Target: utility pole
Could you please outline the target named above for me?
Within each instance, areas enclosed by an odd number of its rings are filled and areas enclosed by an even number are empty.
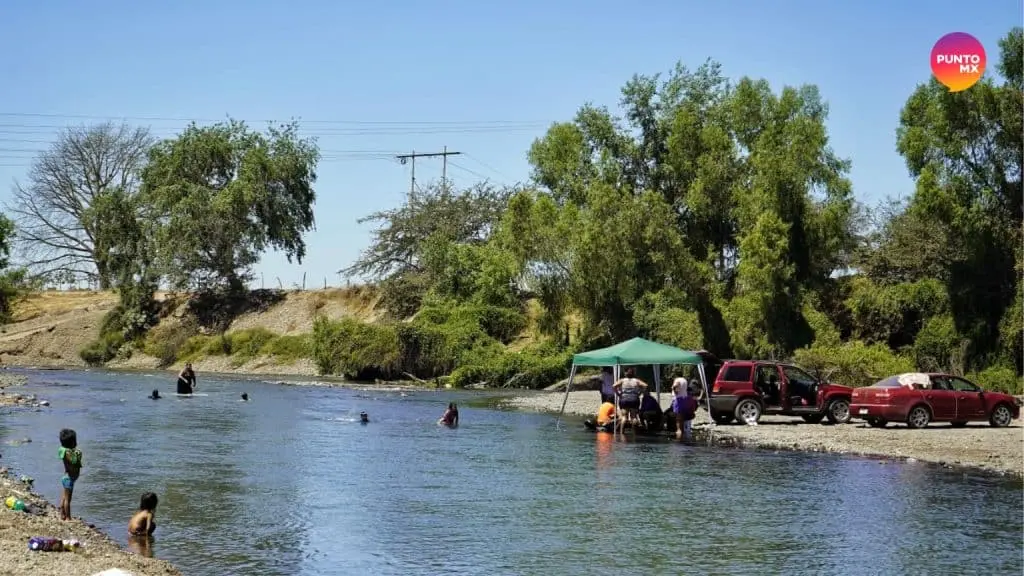
[[[403,166],[411,159],[411,176],[410,193],[415,192],[415,163],[417,158],[443,157],[442,179],[444,183],[446,178],[447,156],[461,155],[461,152],[452,152],[448,151],[446,145],[442,152],[430,153],[417,153],[414,151],[410,154],[397,155],[396,157]]]

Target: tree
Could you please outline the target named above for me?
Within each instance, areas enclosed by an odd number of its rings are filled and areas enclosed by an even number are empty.
[[[556,205],[579,208],[578,232],[557,262],[571,261],[572,305],[603,327],[591,326],[612,339],[633,335],[644,295],[673,290],[672,301],[697,312],[704,334],[704,343],[715,352],[730,355],[734,345],[745,354],[786,353],[808,342],[812,332],[804,317],[804,294],[824,288],[836,270],[847,266],[856,241],[852,231],[854,209],[848,163],[830,150],[825,122],[828,109],[814,86],[786,87],[776,94],[765,80],[742,79],[734,85],[725,79],[718,64],[710,60],[692,72],[679,64],[663,81],[657,76],[635,76],[622,88],[622,119],[593,104],[582,107],[572,122],[556,124],[529,150],[535,180],[547,189]],[[679,303],[680,289],[690,301]],[[541,266],[541,270],[557,271],[557,267]]]
[[[1024,190],[1021,178],[1021,163],[1024,152],[1024,78],[1021,71],[1022,47],[1022,28],[1015,28],[1000,42],[1001,56],[998,68],[1003,81],[988,76],[968,90],[953,93],[934,80],[918,86],[902,110],[898,132],[898,151],[904,156],[910,173],[917,179],[915,193],[907,209],[908,217],[922,220],[942,231],[948,247],[943,253],[944,278],[957,331],[970,340],[969,364],[977,365],[993,354],[1015,355],[1019,367],[1021,350],[999,349],[1000,343],[1020,341],[1019,336],[1000,334],[1000,326],[1007,328],[1021,325],[1006,315],[1020,312],[1014,304],[1021,289],[1020,272],[1016,266],[1020,259]]]
[[[8,209],[17,224],[19,246],[29,267],[37,274],[66,271],[97,280],[101,289],[110,289],[112,280],[108,265],[108,255],[104,249],[95,245],[98,228],[104,223],[88,218],[89,208],[98,196],[116,187],[132,195],[138,188],[138,175],[153,141],[147,129],[104,123],[91,126],[64,129],[50,148],[39,155],[31,166],[26,184],[15,183],[12,203]]]
[[[299,138],[297,123],[270,127],[265,134],[252,131],[242,122],[232,121],[203,127],[193,124],[176,138],[164,140],[151,149],[148,164],[143,172],[141,193],[148,212],[156,222],[156,252],[172,288],[202,291],[225,288],[234,293],[244,292],[246,282],[251,279],[251,268],[267,248],[276,249],[301,263],[306,247],[303,234],[314,227],[314,213],[316,168],[320,153],[314,140]]]
[[[403,318],[412,315],[436,278],[431,278],[424,261],[431,249],[435,255],[453,245],[482,245],[487,242],[494,227],[502,216],[510,198],[518,190],[482,183],[460,191],[445,183],[437,183],[410,193],[403,204],[397,208],[376,212],[357,220],[359,224],[377,222],[370,244],[353,264],[338,273],[347,276],[363,276],[380,283],[382,290],[382,306],[393,316]]]
[[[0,324],[5,324],[11,321],[13,312],[13,306],[18,297],[24,294],[31,288],[38,287],[29,285],[26,281],[27,274],[25,268],[10,268],[11,245],[15,239],[15,223],[5,215],[0,214]]]

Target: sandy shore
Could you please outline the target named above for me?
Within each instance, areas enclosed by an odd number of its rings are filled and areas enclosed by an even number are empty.
[[[30,493],[23,484],[12,478],[3,470],[0,476],[0,495],[4,498],[13,495],[42,510],[44,515],[36,515],[0,507],[0,575],[23,576],[88,576],[113,568],[119,568],[137,576],[182,576],[169,563],[132,554],[124,550],[107,536],[78,519],[65,522],[60,520],[58,511],[37,495]],[[35,552],[28,549],[28,540],[35,536],[80,540],[84,547],[80,552]]]
[[[1019,419],[1006,428],[992,428],[986,423],[973,423],[964,429],[955,429],[947,424],[933,424],[922,430],[911,430],[901,425],[892,425],[883,429],[871,428],[857,420],[845,425],[808,424],[797,418],[763,416],[758,426],[737,425],[713,426],[704,410],[700,410],[694,425],[713,427],[714,435],[748,447],[826,452],[889,458],[913,459],[951,466],[964,466],[1024,478],[1024,429]],[[534,411],[559,412],[565,393],[540,393],[528,394],[509,399],[506,403],[509,407]],[[598,393],[594,391],[571,392],[566,407],[566,414],[578,416],[593,416],[598,404]],[[667,409],[671,402],[671,394],[662,394],[662,406]]]

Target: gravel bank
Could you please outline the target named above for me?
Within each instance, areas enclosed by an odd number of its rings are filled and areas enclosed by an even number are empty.
[[[947,424],[934,424],[922,430],[912,430],[900,425],[892,425],[884,429],[874,429],[857,420],[850,424],[836,426],[806,424],[799,419],[767,416],[762,418],[758,426],[736,425],[714,426],[715,434],[742,446],[837,453],[890,458],[913,459],[951,466],[964,466],[1024,478],[1024,429],[1019,419],[1008,428],[994,429],[985,423],[975,423],[963,429],[954,429]],[[565,393],[533,393],[512,398],[505,403],[510,407],[532,411],[559,412]],[[571,392],[566,407],[566,414],[592,417],[598,405],[598,393],[594,391]],[[711,426],[706,411],[699,411],[695,425]],[[662,405],[667,409],[671,402],[671,395],[662,393]]]
[[[23,484],[8,476],[5,470],[0,470],[0,496],[4,498],[13,495],[43,510],[44,514],[40,516],[0,507],[0,575],[21,576],[89,576],[113,568],[119,568],[137,576],[181,576],[180,572],[164,561],[147,558],[129,553],[108,537],[79,520],[61,521],[57,510],[37,495],[30,493]],[[32,552],[27,547],[28,540],[35,536],[80,540],[84,546],[81,552]],[[125,511],[125,523],[132,511],[130,502]]]

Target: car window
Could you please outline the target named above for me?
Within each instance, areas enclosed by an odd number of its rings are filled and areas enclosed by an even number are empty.
[[[816,379],[801,369],[791,366],[783,366],[783,372],[789,382],[803,385],[804,386],[811,386],[817,383]]]
[[[961,378],[951,377],[949,381],[955,391],[970,392],[979,392],[980,388],[974,384]]]
[[[901,385],[898,376],[891,376],[887,378],[872,384],[872,387],[900,387]]]
[[[949,381],[946,377],[940,376],[931,376],[930,378],[932,385],[932,390],[952,391],[952,387]]]
[[[772,365],[758,365],[756,374],[758,383],[768,384],[774,379],[777,383],[778,379],[778,371],[776,367]]]
[[[749,365],[734,365],[728,367],[721,376],[720,380],[730,382],[749,382],[751,379],[752,367]]]

